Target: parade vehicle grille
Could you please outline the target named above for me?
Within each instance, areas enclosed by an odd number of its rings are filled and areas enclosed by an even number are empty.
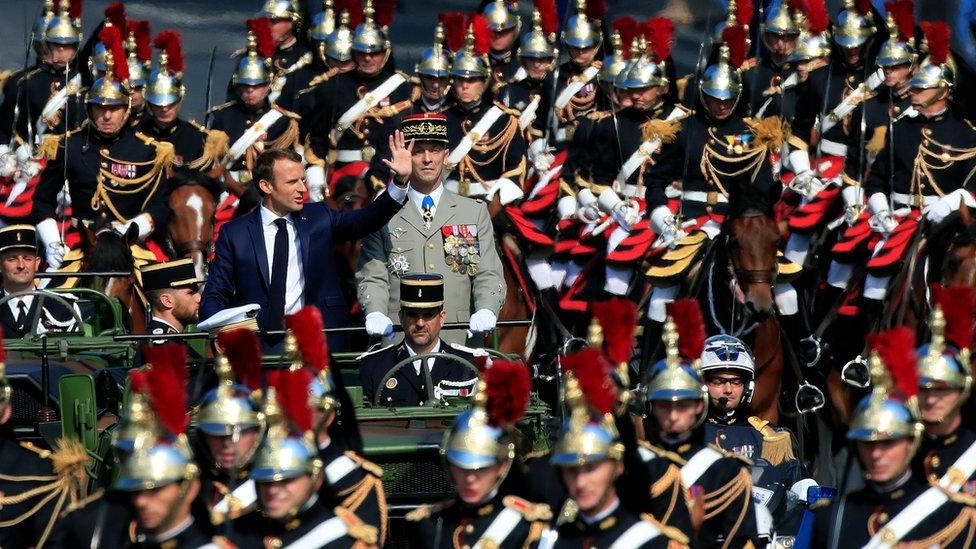
[[[25,386],[15,382],[12,386],[12,398],[11,396],[12,410],[11,425],[16,427],[25,426],[32,427],[36,420],[38,413],[43,408],[43,402],[37,398],[40,396],[33,391],[31,386]]]
[[[402,456],[403,459],[397,459],[400,455],[389,461],[380,459],[376,462],[383,467],[384,473],[383,482],[387,498],[394,501],[419,500],[429,502],[448,497],[453,492],[450,481],[440,462],[437,453],[429,456],[416,456]]]

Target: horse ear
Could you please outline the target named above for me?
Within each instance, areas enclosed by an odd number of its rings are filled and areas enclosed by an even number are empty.
[[[126,232],[124,238],[127,245],[130,246],[138,243],[139,237],[139,227],[134,223],[130,223]]]
[[[79,225],[81,229],[79,233],[82,239],[82,249],[90,251],[94,246],[97,239],[95,235],[95,231],[93,226],[91,223],[83,222]]]
[[[972,213],[969,208],[965,201],[960,201],[959,213],[959,217],[962,224],[964,228],[969,229],[973,224]]]

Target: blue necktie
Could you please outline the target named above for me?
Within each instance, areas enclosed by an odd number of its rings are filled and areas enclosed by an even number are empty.
[[[428,195],[423,198],[422,203],[422,216],[426,226],[429,228],[433,219],[433,214],[434,202],[431,196]]]
[[[277,230],[274,241],[269,302],[268,330],[276,330],[281,328],[285,309],[286,284],[289,250],[287,223],[283,217],[274,220]]]

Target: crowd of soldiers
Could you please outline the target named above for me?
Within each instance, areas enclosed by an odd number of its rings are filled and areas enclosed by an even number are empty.
[[[169,29],[152,38],[148,22],[127,20],[122,4],[108,6],[103,23],[83,41],[80,0],[47,0],[31,31],[36,63],[6,78],[0,110],[0,259],[7,294],[9,254],[26,250],[34,268],[79,270],[86,260],[77,231],[113,232],[144,250],[134,257],[155,313],[160,290],[182,289],[186,314],[155,318],[150,330],[180,331],[201,309],[216,337],[214,377],[199,402],[189,402],[185,346],[173,342],[147,347],[126,381],[130,394],[113,440],[114,477],[97,491],[88,491],[85,449],[67,441],[51,451],[0,436],[0,545],[7,547],[371,547],[399,541],[417,547],[742,547],[795,543],[805,547],[970,546],[976,531],[976,435],[964,425],[962,407],[970,396],[973,293],[963,288],[932,289],[930,308],[919,315],[931,336],[916,350],[915,333],[900,327],[878,333],[897,273],[918,253],[918,235],[928,235],[926,280],[940,282],[946,249],[936,237],[975,207],[976,113],[961,84],[971,72],[950,50],[947,24],[916,21],[913,0],[890,1],[884,17],[866,0],[847,0],[832,22],[823,0],[730,1],[725,22],[707,30],[694,74],[679,79],[671,54],[675,25],[665,18],[606,20],[603,1],[576,0],[561,21],[554,0],[536,0],[526,33],[515,3],[486,1],[476,13],[442,13],[412,75],[396,70],[389,35],[394,8],[378,0],[328,0],[313,18],[294,0],[268,0],[247,27],[224,103],[210,108],[203,125],[179,117],[185,94],[181,37]],[[447,430],[440,449],[457,497],[410,512],[407,539],[391,539],[381,468],[364,459],[352,402],[328,355],[345,344],[322,329],[350,324],[350,307],[329,295],[320,313],[307,295],[290,293],[270,258],[262,276],[281,281],[279,294],[261,311],[214,299],[230,277],[211,280],[200,305],[205,259],[160,263],[182,254],[207,258],[209,244],[180,246],[168,231],[181,212],[170,196],[180,187],[198,184],[211,194],[219,224],[257,209],[268,196],[268,153],[301,167],[302,199],[344,207],[363,198],[388,209],[416,199],[363,241],[354,288],[368,335],[390,337],[394,315],[465,322],[474,335],[494,330],[507,294],[502,262],[540,311],[537,357],[556,354],[564,335],[587,335],[585,348],[559,356],[561,422],[549,452],[534,453],[518,428],[534,381],[523,362],[479,359],[479,377],[438,375],[472,403]],[[842,361],[860,354],[869,393],[855,406],[847,433],[851,457],[838,487],[817,486],[790,433],[751,413],[759,368],[747,344],[729,334],[706,337],[702,310],[682,293],[714,243],[728,243],[728,220],[752,216],[775,218],[788,234],[770,282],[774,313],[798,361],[813,369],[827,354]],[[262,373],[258,330],[285,329],[276,342],[289,367]],[[361,379],[374,383],[390,358],[419,354],[407,343],[362,357]],[[445,156],[436,169],[402,169],[409,155]],[[217,237],[213,270],[225,274],[232,244]],[[811,273],[828,256],[815,308],[809,304]],[[400,403],[396,376],[369,396]],[[5,378],[0,393],[0,424],[8,422],[13,404]],[[430,362],[417,360],[416,379],[433,383]],[[864,474],[860,489],[847,473],[855,458]],[[828,253],[818,248],[824,230],[838,234]],[[438,331],[424,350],[441,350]]]

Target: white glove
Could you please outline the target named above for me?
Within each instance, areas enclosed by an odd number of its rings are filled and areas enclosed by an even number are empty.
[[[928,220],[935,224],[937,224],[944,220],[947,216],[953,212],[953,208],[945,198],[941,198],[936,200],[924,208],[923,212]]]
[[[544,139],[536,139],[529,145],[527,153],[528,160],[534,167],[537,173],[542,174],[549,170],[554,160],[554,157],[551,152]]]
[[[377,337],[391,338],[393,335],[393,323],[391,319],[384,314],[379,312],[373,312],[366,315],[365,320],[365,327],[367,332],[370,336]]]
[[[841,195],[845,205],[845,211],[844,218],[848,226],[853,226],[864,209],[863,200],[863,193],[860,187],[856,186],[846,186],[841,190]]]
[[[37,225],[37,232],[39,237],[45,248],[45,260],[49,268],[53,269],[57,269],[61,266],[64,256],[68,249],[61,239],[60,233],[57,222],[51,218],[47,218]]]
[[[15,152],[10,149],[8,145],[0,145],[0,177],[8,178],[14,174],[17,168],[17,160]]]
[[[153,230],[153,225],[149,214],[141,214],[124,222],[112,222],[112,226],[119,235],[125,236],[131,226],[135,225],[138,229],[138,240],[144,240]]]
[[[898,223],[893,218],[890,212],[886,196],[879,192],[872,195],[868,200],[868,208],[872,215],[869,221],[869,225],[873,231],[881,234],[888,235],[896,228]]]
[[[651,212],[651,226],[658,235],[662,246],[672,247],[683,234],[681,230],[677,225],[675,217],[667,206],[659,206]]]
[[[484,333],[494,330],[497,320],[496,315],[491,311],[487,309],[480,309],[470,316],[469,323],[469,330],[474,333]]]
[[[802,195],[808,199],[812,199],[825,187],[824,183],[815,176],[812,171],[806,171],[795,176],[789,185],[791,189]]]
[[[319,202],[323,201],[325,196],[326,182],[324,168],[316,165],[311,165],[306,168],[305,173],[310,202]]]
[[[487,197],[489,201],[493,200],[496,195],[499,197],[500,204],[504,206],[508,205],[524,197],[524,193],[520,187],[513,181],[507,178],[501,178],[491,182]]]
[[[598,206],[598,201],[595,195],[588,189],[582,189],[577,194],[577,201],[579,208],[577,212],[577,218],[581,221],[589,224],[598,222],[600,218],[600,212]]]
[[[612,216],[615,221],[626,231],[630,231],[634,224],[639,221],[639,206],[633,201],[625,202],[610,188],[606,188],[601,194],[598,200],[598,205],[601,211]]]
[[[576,214],[577,208],[577,203],[575,198],[571,196],[563,196],[557,202],[557,214],[560,221],[571,218]]]

